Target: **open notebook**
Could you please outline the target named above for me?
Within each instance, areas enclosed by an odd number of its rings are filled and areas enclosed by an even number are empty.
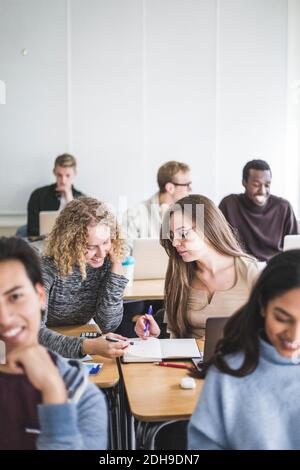
[[[132,338],[129,340],[135,344],[128,347],[122,359],[125,362],[150,362],[161,361],[162,359],[202,357],[199,350],[195,339],[164,339],[150,338],[146,340],[138,338]]]

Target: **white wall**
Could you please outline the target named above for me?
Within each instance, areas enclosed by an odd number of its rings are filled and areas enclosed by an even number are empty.
[[[71,70],[72,92],[71,96],[73,129],[71,147],[71,151],[80,158],[80,176],[78,180],[78,186],[88,193],[115,203],[119,193],[126,194],[133,199],[139,198],[142,184],[139,180],[144,171],[142,156],[142,2],[138,0],[115,1],[89,0],[85,2],[81,0],[71,0]]]
[[[288,0],[288,35],[287,76],[287,103],[286,142],[285,163],[282,167],[285,185],[285,192],[288,193],[290,201],[296,209],[297,214],[299,214],[300,198],[300,189],[299,185],[300,177],[300,56],[299,52],[300,38],[300,0]]]
[[[247,161],[253,158],[262,158],[270,163],[274,176],[272,186],[272,192],[282,195],[284,191],[280,168],[285,155],[286,91],[287,17],[287,2],[283,0],[221,0],[219,13],[218,104],[218,114],[217,133],[218,137],[217,160],[217,171],[218,179],[217,196],[221,197],[231,192],[238,192],[241,186],[241,169]]]
[[[193,170],[192,180],[194,190],[213,196],[215,140],[215,99],[216,63],[215,59],[216,41],[216,29],[215,2],[203,0],[150,0],[144,2],[144,43],[144,154],[146,177],[144,195],[155,191],[154,181],[157,169],[163,162],[171,159],[188,162]],[[152,175],[152,183],[148,175]]]
[[[25,212],[28,196],[33,188],[48,183],[53,165],[53,157],[67,147],[67,123],[66,64],[67,60],[66,47],[66,13],[65,2],[60,0],[0,0],[0,77],[6,84],[6,104],[0,106],[0,213]],[[23,49],[27,49],[27,55],[22,55]]]
[[[287,109],[288,86],[287,69],[291,21],[288,12],[288,0],[0,0],[0,79],[5,81],[7,89],[6,105],[0,106],[0,213],[25,212],[27,200],[32,189],[51,182],[52,163],[56,155],[65,151],[73,152],[79,162],[78,188],[90,194],[116,203],[118,195],[127,195],[130,204],[156,191],[156,170],[159,165],[169,159],[185,160],[193,169],[194,192],[202,192],[217,201],[227,193],[240,191],[241,170],[245,162],[254,157],[264,158],[271,164],[273,171],[273,192],[289,198],[292,184],[286,184],[287,178],[300,179],[295,173],[282,177],[282,170],[287,152]],[[21,54],[22,48],[29,49],[26,57]],[[300,26],[300,17],[293,20],[295,25]]]

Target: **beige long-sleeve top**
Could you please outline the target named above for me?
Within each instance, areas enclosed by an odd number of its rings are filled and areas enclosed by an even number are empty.
[[[191,332],[190,337],[199,338],[205,336],[205,328],[207,317],[230,316],[242,306],[248,300],[250,292],[263,266],[254,259],[243,257],[235,257],[236,277],[236,281],[233,287],[224,291],[216,291],[208,303],[207,291],[190,287],[189,292],[187,312],[189,323],[191,327]],[[172,338],[172,333],[169,329]]]

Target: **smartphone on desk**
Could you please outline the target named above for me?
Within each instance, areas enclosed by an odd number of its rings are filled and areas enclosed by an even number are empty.
[[[90,332],[81,332],[80,335],[81,338],[93,339],[102,336],[100,332],[97,332],[94,331]]]

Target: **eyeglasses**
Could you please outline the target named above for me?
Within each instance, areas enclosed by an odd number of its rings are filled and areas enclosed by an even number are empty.
[[[192,182],[191,181],[186,183],[178,183],[171,181],[171,182],[174,186],[178,186],[187,187],[189,189],[191,189]]]
[[[193,238],[193,227],[189,228],[191,229],[184,229],[186,230],[180,229],[179,229],[174,232],[170,231],[167,235],[167,237],[172,243],[175,239],[178,240],[188,240]]]

